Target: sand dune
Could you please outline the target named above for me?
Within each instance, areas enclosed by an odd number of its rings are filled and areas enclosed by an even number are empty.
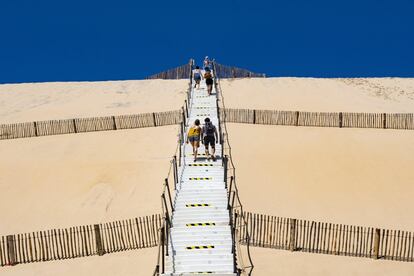
[[[222,80],[221,85],[225,98],[226,107],[239,108],[265,109],[331,112],[404,112],[408,112],[412,113],[414,109],[414,79],[393,78],[365,79],[328,79],[306,78],[269,78],[265,79],[234,79]]]
[[[256,275],[278,275],[301,276],[376,276],[380,275],[389,276],[407,276],[414,275],[414,267],[412,263],[385,261],[377,261],[370,259],[347,257],[341,257],[328,255],[304,253],[270,249],[258,248],[253,248],[252,253],[254,257],[255,268],[253,274]]]
[[[399,130],[318,128],[228,124],[229,139],[232,146],[240,195],[246,210],[286,217],[293,217],[319,221],[414,231],[411,211],[414,205],[411,199],[413,193],[414,171],[410,168],[414,161],[414,131]],[[221,83],[227,107],[241,108],[316,111],[393,112],[414,112],[414,79],[326,79],[274,78],[263,79],[225,80]],[[356,258],[321,255],[265,249],[253,248],[252,255],[256,267],[254,275],[383,275],[408,276],[414,273],[412,264]]]
[[[6,234],[80,225],[160,213],[160,197],[163,181],[168,172],[170,160],[176,148],[178,130],[176,126],[79,134],[73,135],[64,135],[3,141],[0,144],[0,151],[5,158],[0,158],[0,189],[1,191],[0,210],[12,210],[1,214],[0,233]],[[162,142],[156,142],[155,137],[162,137]]]
[[[411,216],[414,175],[411,166],[414,154],[414,131],[318,128],[246,125],[229,124],[229,134],[241,197],[247,210],[288,217],[293,217],[339,223],[414,230],[414,224]],[[157,213],[160,208],[159,198],[163,180],[176,146],[177,126],[55,136],[0,141],[0,209],[12,211],[0,213],[0,234],[5,234],[94,223]],[[187,80],[173,81],[144,81],[0,85],[0,123],[160,111],[178,109],[184,102]],[[221,83],[227,107],[311,111],[409,112],[414,110],[414,79],[343,79],[271,78],[262,79],[223,80]],[[252,249],[256,266],[255,275],[413,275],[412,264],[387,261],[374,261],[367,259],[318,255],[265,249]],[[126,275],[137,274],[137,266],[147,270],[139,275],[147,275],[153,271],[156,259],[156,249],[149,249],[57,262],[41,263],[2,268],[3,275],[91,275]]]
[[[103,116],[165,111],[178,109],[183,105],[188,84],[188,80],[144,80],[140,81],[118,81],[96,82],[66,82],[46,83],[10,84],[0,85],[0,123],[12,123],[28,121]]]
[[[132,275],[152,275],[154,270],[158,252],[157,248],[151,248],[115,253],[102,256],[94,256],[83,258],[71,259],[59,261],[45,262],[34,263],[1,268],[1,275],[8,276],[45,276],[66,275],[87,276],[94,275],[109,276]]]

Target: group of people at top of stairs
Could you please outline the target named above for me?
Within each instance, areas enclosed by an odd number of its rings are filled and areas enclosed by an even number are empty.
[[[211,64],[211,62],[208,56],[206,56],[203,62],[203,70],[201,70],[199,66],[196,66],[193,70],[193,76],[195,83],[194,88],[200,88],[200,83],[202,79],[205,79],[208,95],[211,95],[213,86],[213,76],[210,68]]]
[[[191,143],[193,149],[194,161],[195,162],[197,161],[198,149],[200,146],[200,141],[202,141],[205,147],[205,152],[207,160],[211,160],[216,161],[215,150],[215,145],[218,141],[218,133],[216,128],[213,124],[209,118],[204,118],[204,126],[200,127],[200,120],[196,119],[193,125],[189,129],[187,136],[187,143]],[[213,84],[213,80],[212,73],[210,69],[211,63],[207,55],[203,61],[204,75],[198,65],[193,71],[193,75],[195,82],[194,88],[200,88],[200,82],[204,77],[207,87],[208,95],[211,95]],[[211,148],[211,155],[210,152],[210,146]]]

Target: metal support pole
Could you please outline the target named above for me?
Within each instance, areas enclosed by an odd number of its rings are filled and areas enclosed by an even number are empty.
[[[189,101],[185,100],[185,106],[184,104],[185,110],[185,112],[187,119],[189,115],[188,106],[188,102]]]
[[[224,179],[225,187],[227,190],[227,182],[228,166],[228,159],[227,155],[226,155],[223,160],[224,164],[223,162],[224,170]]]
[[[168,180],[166,177],[165,182],[167,188],[169,200],[170,202],[171,210],[174,211],[172,200],[172,199],[169,186]]]
[[[181,146],[182,144],[181,143],[182,137],[180,137],[179,142],[179,159],[178,160],[180,168],[181,166],[181,159],[182,151]]]
[[[232,227],[233,231],[232,243],[233,248],[232,249],[234,256],[234,273],[238,272],[237,271],[236,251],[236,243],[235,241],[236,237],[236,233],[237,217],[237,213],[235,213],[234,216],[234,223]]]
[[[169,216],[168,207],[165,196],[165,193],[163,193],[162,196],[165,208],[165,211],[168,218]]]
[[[182,142],[184,136],[183,135],[184,130],[183,129],[183,122],[181,122],[180,125],[180,145],[183,144],[183,140]]]
[[[165,240],[164,242],[165,237],[164,237],[165,235],[164,230],[165,232],[164,228],[165,226],[161,228],[161,241],[162,253],[161,251],[162,259],[162,266],[161,273],[164,274],[165,270],[165,259],[164,244]]]
[[[174,173],[174,189],[177,190],[178,176],[177,160],[177,157],[175,156],[173,157]]]
[[[169,233],[170,225],[169,220],[170,219],[166,218],[166,239],[165,237],[166,243],[166,256],[169,256],[168,248],[169,240]]]

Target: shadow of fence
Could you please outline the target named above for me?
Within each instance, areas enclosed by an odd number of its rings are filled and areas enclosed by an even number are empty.
[[[150,127],[162,126],[179,124],[182,120],[182,110],[177,110],[175,111],[171,111],[152,113],[99,117],[56,120],[39,121],[9,124],[4,124],[0,125],[0,140],[43,136],[64,134],[116,130]]]
[[[397,230],[388,230],[376,228],[328,223],[289,218],[285,218],[268,215],[244,212],[247,223],[247,229],[240,226],[240,243],[247,244],[248,237],[245,230],[248,230],[251,246],[269,248],[336,255],[360,257],[410,262],[414,262],[414,233],[412,232]]]
[[[262,110],[225,108],[227,109],[221,110],[221,117],[226,119],[227,122],[238,123],[274,125],[300,126],[323,127],[356,128],[371,128],[394,129],[414,129],[414,114],[410,113],[363,113],[341,112],[314,112],[292,111]]]
[[[62,229],[55,229],[14,235],[2,236],[0,239],[0,266],[68,259],[96,255],[102,255],[116,252],[157,246],[159,241],[158,230],[161,224],[161,214],[154,215],[99,224],[73,227]]]

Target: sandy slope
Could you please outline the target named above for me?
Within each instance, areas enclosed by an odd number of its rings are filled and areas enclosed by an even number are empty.
[[[233,150],[241,196],[248,210],[283,216],[303,218],[349,224],[376,226],[414,230],[411,214],[414,176],[411,167],[414,154],[413,131],[353,129],[303,128],[269,126],[229,125],[229,133]],[[13,211],[0,213],[0,234],[5,234],[93,223],[150,214],[158,211],[161,185],[176,145],[176,127],[142,129],[0,141],[0,209]],[[153,81],[0,85],[0,123],[158,111],[176,109],[182,105],[187,85],[186,81]],[[413,79],[320,79],[275,78],[262,79],[229,80],[222,82],[227,107],[319,111],[414,112],[413,89]],[[336,275],[413,275],[412,264],[376,261],[366,259],[305,254],[265,249],[253,249],[257,275]],[[81,259],[24,265],[0,269],[11,275],[137,275],[137,268],[142,267],[147,270],[139,275],[147,275],[154,270],[156,250],[138,250],[129,252]]]
[[[170,159],[176,149],[177,135],[177,126],[53,136],[23,139],[5,140],[0,142],[0,210],[10,210],[0,214],[0,235],[110,221],[152,214],[160,212],[160,197],[163,181],[168,171]],[[178,109],[183,103],[187,86],[187,81],[157,81],[148,81],[19,84],[15,85],[0,85],[0,123],[80,117],[99,116],[169,110]],[[153,271],[156,261],[156,249],[148,249],[106,255],[102,257],[90,257],[71,260],[32,264],[1,268],[1,275],[149,275]]]
[[[9,123],[40,120],[60,119],[128,114],[164,111],[179,109],[183,104],[188,81],[184,80],[142,80],[140,81],[118,81],[96,82],[66,82],[46,83],[8,84],[0,85],[0,123]]]
[[[12,267],[7,267],[1,268],[1,276],[54,276],[58,275],[79,276],[89,276],[93,275],[108,276],[120,276],[133,275],[142,276],[152,275],[156,263],[158,248],[147,248],[149,249],[144,249],[115,253],[102,256],[95,256],[82,258],[70,259],[61,261],[43,262],[19,265]]]
[[[414,207],[412,199],[414,178],[412,167],[414,160],[414,131],[393,130],[318,128],[228,124],[228,130],[233,152],[240,192],[245,209],[273,215],[347,224],[373,226],[414,231],[411,211]],[[221,83],[227,107],[290,110],[319,111],[396,112],[414,112],[414,79],[320,79],[274,78],[262,79],[226,80]],[[413,264],[385,261],[375,261],[359,258],[340,257],[255,248],[252,252],[256,267],[255,275],[390,275],[406,276],[414,274]]]
[[[411,211],[414,207],[414,203],[411,198],[414,192],[414,171],[412,167],[414,160],[414,131],[358,129],[319,128],[293,127],[229,124],[229,133],[241,196],[247,210],[287,217],[293,217],[328,222],[406,230],[414,230],[414,224]]]
[[[414,265],[410,263],[386,261],[376,261],[371,259],[315,254],[296,252],[292,253],[288,251],[259,248],[253,248],[252,251],[254,258],[255,269],[253,274],[258,276],[273,275],[306,276],[376,276],[380,275],[389,276],[409,276],[414,275]]]
[[[305,78],[269,78],[267,79],[238,79],[234,80],[230,79],[221,81],[222,90],[225,96],[225,102],[227,107],[264,109],[312,111],[353,112],[414,112],[414,79],[391,78],[369,79],[327,79]]]
[[[160,212],[160,197],[163,180],[168,172],[170,158],[175,154],[177,136],[177,126],[164,127],[65,135],[1,141],[0,150],[4,158],[0,158],[0,188],[3,192],[0,197],[0,210],[12,210],[1,214],[0,234],[5,234],[95,223],[152,214]],[[162,137],[161,141],[157,143],[156,137]]]

